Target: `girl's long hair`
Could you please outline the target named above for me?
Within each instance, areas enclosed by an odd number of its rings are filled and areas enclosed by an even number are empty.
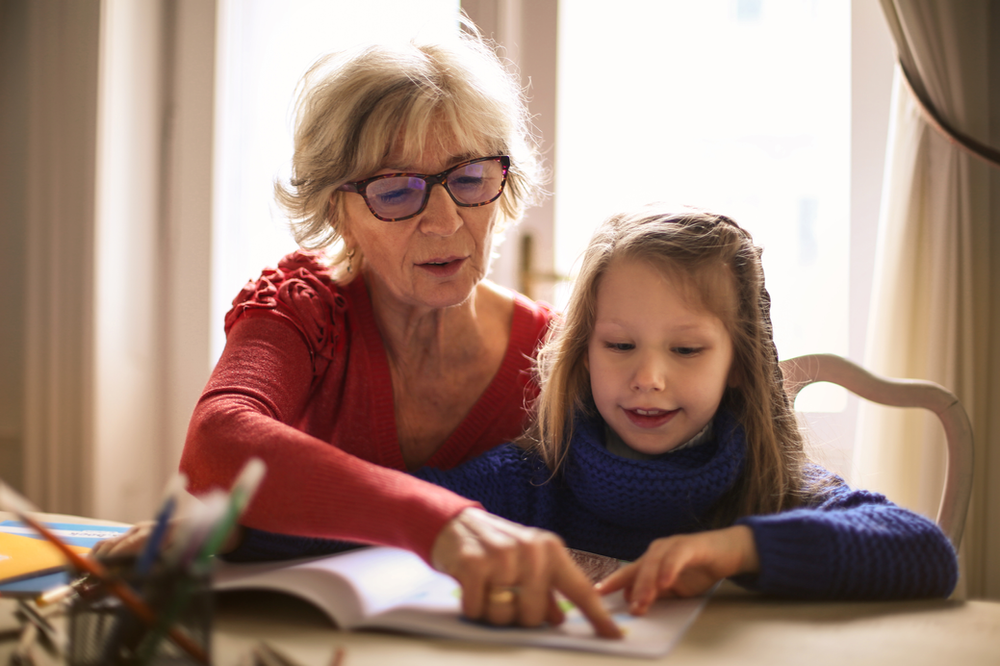
[[[770,321],[770,298],[764,284],[760,248],[754,244],[751,235],[728,217],[694,209],[672,212],[659,203],[610,217],[597,231],[586,252],[563,319],[540,352],[536,369],[541,390],[535,405],[534,421],[521,443],[538,451],[554,474],[565,460],[573,430],[573,417],[578,411],[596,415],[586,363],[589,341],[595,325],[597,294],[602,279],[611,264],[621,261],[643,261],[677,282],[705,307],[723,321],[733,341],[732,385],[726,388],[720,409],[729,409],[745,430],[747,447],[742,474],[735,485],[707,519],[714,526],[729,524],[739,516],[774,513],[800,504],[809,491],[805,477],[803,440],[784,388]]]

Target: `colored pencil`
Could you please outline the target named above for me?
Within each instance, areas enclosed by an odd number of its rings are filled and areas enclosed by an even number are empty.
[[[156,627],[159,623],[159,619],[151,607],[129,586],[118,578],[110,574],[98,560],[85,557],[73,550],[47,528],[22,509],[24,504],[17,495],[11,497],[12,490],[8,490],[7,500],[9,505],[16,505],[11,509],[22,521],[59,549],[77,570],[91,574],[95,577],[145,624],[150,627]],[[171,626],[167,632],[169,638],[200,663],[209,664],[209,660],[205,650],[177,627]]]

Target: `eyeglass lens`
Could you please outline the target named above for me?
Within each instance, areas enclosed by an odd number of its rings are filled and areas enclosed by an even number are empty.
[[[434,180],[433,177],[395,176],[371,181],[365,189],[365,198],[372,209],[379,217],[392,220],[414,215],[423,208]],[[459,166],[446,174],[443,184],[454,201],[459,205],[470,206],[482,205],[496,199],[500,194],[504,179],[504,168],[499,159],[489,159]]]

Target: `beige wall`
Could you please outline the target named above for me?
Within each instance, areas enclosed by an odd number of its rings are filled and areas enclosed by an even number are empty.
[[[23,65],[25,54],[24,16],[27,10],[23,1],[0,0],[0,284],[6,286],[2,313],[0,317],[0,475],[15,487],[23,488],[22,464],[24,392],[24,316],[25,298],[22,277],[25,271],[26,228],[23,222],[25,215],[25,174],[20,166],[25,162],[27,153],[26,137],[23,129],[27,121],[26,93],[27,89],[27,73]]]
[[[9,291],[0,320],[0,391],[0,459],[3,475],[45,510],[135,521],[152,515],[167,478],[175,471],[188,416],[211,367],[208,351],[216,3],[208,0],[0,0],[2,151],[0,258]]]
[[[3,231],[5,242],[1,251],[5,271],[17,272],[5,285],[19,294],[4,314],[2,357],[5,391],[14,391],[9,407],[0,412],[0,428],[9,443],[3,455],[12,465],[3,475],[26,490],[32,486],[29,457],[53,454],[52,443],[61,442],[66,454],[53,458],[46,481],[55,496],[80,496],[85,482],[86,421],[89,396],[86,375],[91,295],[86,277],[90,270],[93,224],[94,171],[99,3],[95,0],[68,3],[3,0],[3,23],[3,139],[13,150],[3,152]],[[43,401],[33,389],[44,384],[51,388]]]

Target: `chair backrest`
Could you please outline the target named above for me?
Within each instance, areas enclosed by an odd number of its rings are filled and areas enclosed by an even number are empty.
[[[872,373],[845,358],[831,354],[815,354],[786,359],[780,363],[784,379],[786,392],[793,403],[801,388],[815,382],[829,382],[842,386],[856,395],[873,402],[890,406],[925,408],[935,413],[943,425],[947,443],[947,461],[945,481],[936,521],[957,550],[961,540],[972,489],[973,467],[973,435],[968,415],[954,394],[934,382],[908,379],[889,379]]]

